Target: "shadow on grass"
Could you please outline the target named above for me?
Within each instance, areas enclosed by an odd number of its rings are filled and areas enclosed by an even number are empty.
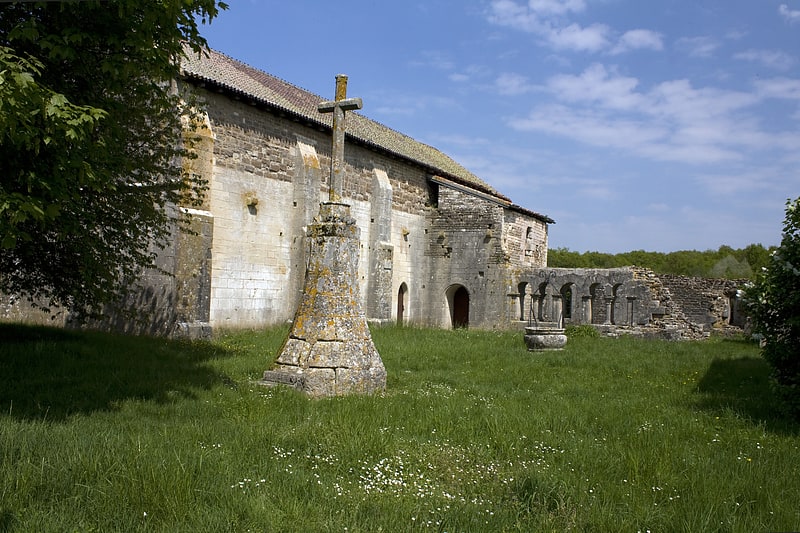
[[[222,348],[203,342],[191,342],[143,337],[130,337],[102,333],[0,323],[0,415],[25,420],[61,421],[72,415],[116,409],[123,400],[136,399],[170,402],[182,397],[194,397],[198,389],[208,389],[216,384],[232,381],[206,364],[208,360],[228,355]]]
[[[775,433],[797,435],[800,431],[800,423],[785,415],[771,388],[770,368],[766,361],[759,357],[744,357],[733,359],[714,359],[705,374],[698,383],[698,391],[702,397],[698,403],[699,408],[715,412],[732,411],[741,417],[749,419],[756,423],[763,423],[767,430]]]

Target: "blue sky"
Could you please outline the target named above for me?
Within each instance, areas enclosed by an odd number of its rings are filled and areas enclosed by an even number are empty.
[[[433,0],[397,2],[381,0],[289,1],[229,0],[230,8],[202,31],[211,47],[326,98],[332,98],[336,73],[349,75],[348,95],[364,99],[363,115],[442,150],[518,204],[556,219],[550,230],[550,247],[616,253],[634,250],[662,251],[716,249],[723,244],[740,248],[752,243],[779,244],[786,199],[800,196],[800,0]]]

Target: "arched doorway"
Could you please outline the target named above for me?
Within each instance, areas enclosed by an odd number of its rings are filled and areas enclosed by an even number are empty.
[[[404,281],[400,286],[398,291],[397,300],[397,324],[402,326],[404,322],[408,288]]]
[[[452,327],[455,329],[462,328],[467,328],[469,325],[469,312],[470,298],[469,293],[465,287],[461,285],[453,285],[446,291],[446,295],[449,308]]]

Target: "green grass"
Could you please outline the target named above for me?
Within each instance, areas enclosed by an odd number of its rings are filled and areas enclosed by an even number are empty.
[[[0,531],[565,531],[783,531],[800,529],[800,438],[797,424],[781,417],[769,394],[768,370],[752,343],[719,339],[682,343],[573,336],[561,352],[528,353],[519,333],[376,328],[372,334],[389,373],[386,395],[312,400],[293,390],[263,388],[253,384],[277,353],[287,329],[223,334],[210,343],[192,343],[16,326],[0,325]]]

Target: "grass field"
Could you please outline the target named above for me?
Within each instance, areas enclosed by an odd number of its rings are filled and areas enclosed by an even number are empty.
[[[287,329],[222,334],[211,343],[191,343],[17,326],[0,325],[0,531],[501,531],[783,531],[800,529],[800,426],[781,417],[769,396],[768,371],[753,343],[720,339],[682,343],[572,336],[563,352],[527,353],[520,333],[378,328],[372,334],[389,373],[386,395],[312,400],[290,389],[265,389],[253,384],[277,353]]]

